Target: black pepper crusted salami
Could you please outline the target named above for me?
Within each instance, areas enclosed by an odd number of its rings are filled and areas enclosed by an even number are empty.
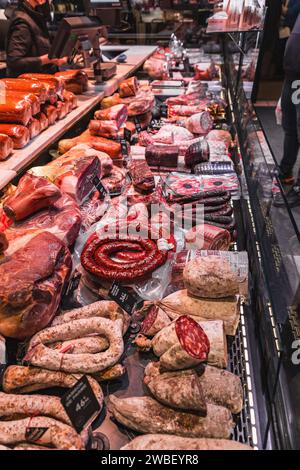
[[[183,349],[191,356],[196,359],[206,361],[210,350],[210,343],[208,338],[206,334],[199,324],[190,317],[186,316],[180,316],[176,321],[175,327],[177,336],[180,343]]]

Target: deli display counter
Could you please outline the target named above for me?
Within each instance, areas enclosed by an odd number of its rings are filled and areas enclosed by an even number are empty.
[[[172,51],[151,46],[130,50],[120,45],[120,52],[128,56],[127,64],[118,65],[118,74],[100,90],[92,89],[77,99],[80,106],[0,164],[2,184],[0,239],[0,353],[1,361],[0,427],[5,438],[0,445],[18,450],[46,448],[114,450],[203,450],[300,449],[299,384],[298,264],[299,236],[288,208],[278,213],[272,205],[273,194],[278,190],[273,161],[255,115],[241,83],[237,86],[228,46],[222,37],[213,38],[215,54],[196,47],[180,53],[180,44],[174,40]],[[25,418],[14,423],[19,433],[11,437],[8,419],[17,414]],[[45,427],[53,430],[52,437],[36,431]],[[108,47],[102,54],[117,53]]]

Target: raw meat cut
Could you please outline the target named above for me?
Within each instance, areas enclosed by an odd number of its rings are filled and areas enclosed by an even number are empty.
[[[155,182],[153,174],[150,169],[146,161],[144,160],[133,160],[130,165],[129,169],[132,180],[133,185],[135,189],[144,192],[152,192],[155,188]]]
[[[34,237],[37,233],[46,231],[53,234],[68,246],[72,246],[76,240],[80,229],[82,217],[78,206],[74,199],[65,194],[63,194],[60,199],[53,203],[51,207],[45,209],[30,217],[20,223],[14,224],[4,231],[9,242],[9,247],[7,251],[7,255],[11,255]]]
[[[49,125],[54,125],[55,123],[58,119],[58,111],[56,107],[54,105],[50,104],[43,104],[41,108],[42,113],[45,114],[48,119]]]
[[[126,178],[125,171],[122,169],[114,165],[112,170],[110,174],[107,176],[102,178],[102,182],[110,194],[114,194],[121,193],[124,188],[126,182]]]
[[[124,105],[117,105],[110,108],[103,110],[99,110],[95,112],[95,118],[96,120],[107,121],[115,121],[117,124],[118,130],[126,121],[128,116],[127,107]]]
[[[67,152],[72,148],[79,144],[85,144],[96,150],[104,152],[108,154],[111,158],[116,159],[121,157],[121,147],[120,143],[112,141],[102,137],[94,136],[87,130],[76,138],[70,139],[61,140],[58,145],[60,154],[63,154]]]
[[[203,111],[203,112],[195,114],[188,118],[186,122],[186,127],[191,133],[196,134],[206,135],[212,128],[213,126],[213,120],[211,116],[207,111]]]
[[[34,117],[40,121],[40,125],[41,131],[42,132],[48,128],[49,126],[49,122],[47,116],[43,113],[39,113]]]
[[[151,145],[146,148],[145,157],[149,165],[152,166],[176,168],[178,163],[179,153],[179,147],[170,145]]]
[[[43,232],[35,237],[11,256],[4,260],[0,266],[0,331],[4,336],[19,339],[28,338],[48,325],[57,311],[65,285],[69,277],[72,265],[72,260],[70,252],[63,242],[53,235],[47,232]]]
[[[89,130],[92,135],[113,138],[117,138],[118,134],[119,128],[116,121],[109,121],[91,120],[89,126]]]
[[[13,143],[14,149],[21,149],[27,145],[30,139],[30,132],[25,126],[13,124],[0,124],[0,134],[4,134],[8,136],[12,139]]]
[[[57,108],[58,118],[59,120],[63,119],[68,113],[68,104],[64,101],[57,101],[56,105],[55,103],[56,110]]]
[[[189,247],[194,249],[211,250],[216,250],[225,251],[229,250],[231,242],[231,235],[227,230],[213,226],[208,224],[198,226],[194,227],[185,234],[185,240]]]
[[[124,80],[120,83],[119,90],[119,94],[121,98],[135,96],[138,90],[138,81],[136,77],[131,77],[125,80]]]
[[[42,209],[47,208],[61,197],[61,193],[58,187],[45,178],[35,176],[27,173],[21,179],[16,190],[4,203],[4,210],[8,217],[17,222],[25,219],[26,218]]]
[[[88,90],[88,83],[89,85],[88,75],[82,70],[68,70],[64,71],[56,72],[55,77],[59,78],[64,84],[65,90],[72,93],[77,94],[82,94]]]
[[[0,134],[0,161],[7,159],[12,153],[13,151],[13,142],[11,138],[7,135],[3,134]]]
[[[228,131],[220,130],[213,130],[209,132],[209,133],[206,137],[208,141],[217,142],[215,141],[220,141],[225,143],[228,149],[232,141],[232,139],[231,135]]]
[[[5,233],[1,232],[0,233],[0,256],[6,251],[8,247],[8,242]]]
[[[19,99],[23,99],[29,103],[31,107],[32,113],[33,117],[34,116],[40,112],[41,103],[39,98],[33,93],[28,93],[17,91],[7,91],[6,94],[6,98],[14,97]]]

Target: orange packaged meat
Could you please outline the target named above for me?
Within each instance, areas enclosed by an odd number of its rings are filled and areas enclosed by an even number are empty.
[[[26,126],[32,117],[32,111],[31,106],[29,102],[23,99],[19,99],[18,97],[14,98],[10,95],[7,99],[3,100],[5,102],[0,102],[0,123],[14,123],[24,125]]]
[[[27,127],[21,125],[13,124],[0,124],[0,134],[4,134],[8,136],[12,139],[13,143],[14,149],[20,149],[26,146],[28,143],[30,139],[30,133]]]
[[[4,160],[10,156],[13,151],[13,143],[12,139],[8,136],[4,134],[0,134],[0,161]]]
[[[34,117],[33,117],[28,124],[28,128],[30,133],[30,139],[32,139],[39,135],[41,132],[41,125],[39,120]]]
[[[6,91],[18,92],[31,93],[35,94],[39,99],[41,103],[45,102],[47,98],[48,93],[45,84],[36,80],[29,79],[11,78],[6,78],[1,80],[1,85],[4,84]]]
[[[44,106],[43,104],[41,111],[45,114],[48,119],[49,125],[53,125],[58,119],[58,112],[57,108],[53,105],[49,104],[45,104]]]
[[[67,70],[65,71],[55,73],[55,77],[59,78],[64,84],[65,90],[66,90],[75,94],[82,94],[88,90],[88,75],[84,71],[80,70]]]
[[[31,107],[32,113],[33,116],[39,113],[40,111],[41,104],[40,100],[36,94],[28,92],[14,91],[11,90],[6,92],[6,98],[8,99],[13,98],[13,99],[17,98],[22,100],[23,99],[29,103]]]

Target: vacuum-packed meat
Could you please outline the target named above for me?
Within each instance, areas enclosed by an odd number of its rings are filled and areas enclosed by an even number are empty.
[[[13,123],[22,125],[26,126],[32,117],[32,110],[31,105],[28,101],[23,98],[14,97],[10,96],[4,103],[0,101],[0,123]]]
[[[91,120],[89,126],[89,130],[92,135],[96,136],[113,138],[117,138],[119,129],[118,125],[116,121],[109,121]]]
[[[4,134],[8,136],[12,139],[14,149],[21,149],[27,145],[30,139],[30,133],[27,127],[21,125],[13,124],[1,124],[0,122],[0,134]]]
[[[95,118],[96,120],[107,121],[114,121],[117,123],[117,127],[119,128],[126,122],[128,115],[127,107],[126,106],[121,104],[122,105],[117,105],[107,109],[99,110],[95,112]]]
[[[82,94],[88,90],[88,82],[89,84],[88,75],[82,70],[68,70],[64,71],[56,72],[55,77],[59,78],[63,83],[66,91],[71,92],[75,94]]]
[[[41,132],[42,132],[48,128],[49,126],[49,121],[47,117],[44,113],[41,112],[34,117],[39,120],[40,124]]]
[[[41,82],[32,79],[10,78],[6,78],[1,80],[1,85],[4,84],[5,88],[8,92],[17,92],[32,93],[36,95],[39,99],[41,103],[45,102],[47,98],[47,89],[45,85]]]
[[[159,166],[165,167],[176,168],[178,163],[179,154],[179,150],[178,146],[166,145],[149,145],[146,149],[145,157],[147,162],[150,166]]]
[[[68,112],[71,112],[71,110],[76,109],[78,105],[78,101],[77,98],[74,93],[70,92],[71,91],[64,90],[62,95],[62,99],[68,104]]]
[[[0,134],[0,161],[3,160],[7,159],[12,153],[13,151],[13,142],[11,138],[7,135],[3,134]]]
[[[124,80],[120,83],[119,90],[119,94],[121,98],[132,97],[130,96],[135,96],[138,90],[138,81],[136,77],[131,77],[125,80]]]
[[[33,139],[38,136],[41,132],[41,125],[39,120],[34,117],[32,117],[27,126],[29,130],[30,134],[30,139]]]

